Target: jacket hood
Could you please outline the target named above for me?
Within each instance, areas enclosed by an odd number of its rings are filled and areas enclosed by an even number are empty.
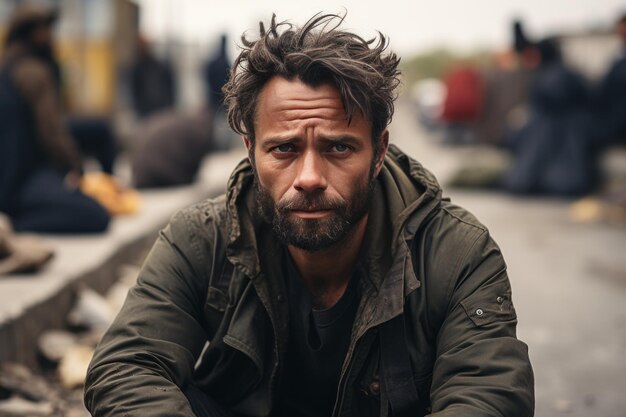
[[[396,145],[390,145],[386,157],[384,167],[378,178],[379,187],[385,191],[384,201],[388,204],[389,217],[392,221],[393,237],[394,243],[399,239],[411,240],[424,217],[440,202],[442,193],[441,187],[433,174],[422,166],[419,162],[405,154]]]
[[[441,200],[441,189],[435,177],[418,162],[401,151],[397,146],[390,143],[383,167],[377,179],[377,183],[371,203],[364,249],[368,259],[368,269],[375,281],[380,282],[385,272],[391,265],[401,242],[409,242],[412,238],[423,220]],[[256,191],[254,189],[254,175],[250,161],[246,157],[235,168],[228,182],[227,189],[226,204],[228,231],[228,240],[227,256],[232,263],[240,268],[251,278],[257,277],[261,271],[258,248],[276,244],[276,239],[272,238],[271,226],[266,224],[257,213]],[[389,241],[389,245],[380,243]]]

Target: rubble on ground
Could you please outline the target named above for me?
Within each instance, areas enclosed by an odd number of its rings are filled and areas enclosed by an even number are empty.
[[[37,343],[41,361],[41,369],[35,372],[20,364],[10,363],[0,363],[0,417],[88,417],[89,415],[83,404],[83,386],[88,366],[96,346],[105,331],[119,311],[129,289],[135,283],[138,272],[138,265],[125,265],[120,270],[120,278],[104,296],[88,288],[79,289],[75,306],[67,316],[67,329],[51,329],[40,336]]]

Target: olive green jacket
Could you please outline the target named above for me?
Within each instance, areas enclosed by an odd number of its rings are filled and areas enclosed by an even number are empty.
[[[250,163],[243,161],[235,170],[229,182],[227,195],[200,203],[175,215],[156,241],[123,308],[97,348],[86,379],[85,403],[94,416],[193,416],[181,389],[193,381],[222,405],[249,416],[268,416],[280,387],[281,368],[288,345],[288,305],[281,265],[284,252],[268,225],[257,216]],[[515,338],[516,314],[512,304],[510,285],[501,253],[486,229],[471,214],[443,199],[437,182],[429,171],[391,145],[382,171],[378,177],[360,260],[367,273],[359,282],[361,298],[339,384],[334,416],[386,416],[389,408],[384,389],[380,389],[380,326],[404,312],[409,357],[420,404],[414,415],[451,416],[532,416],[534,407],[533,375],[525,344]]]

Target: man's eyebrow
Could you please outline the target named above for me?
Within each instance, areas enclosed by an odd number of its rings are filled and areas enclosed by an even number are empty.
[[[350,135],[341,135],[337,136],[325,136],[319,139],[321,141],[329,143],[341,143],[360,144],[361,140],[354,136]]]
[[[260,145],[263,149],[267,149],[284,144],[289,143],[293,143],[297,144],[302,142],[305,140],[303,138],[291,136],[276,136],[258,140]],[[328,135],[320,138],[319,141],[326,144],[335,143],[348,143],[353,145],[357,145],[361,144],[361,140],[354,136],[350,135],[340,135],[336,136]]]
[[[260,140],[261,146],[265,148],[279,145],[287,143],[297,143],[302,141],[302,138],[295,137],[291,136],[286,136],[282,137],[279,136],[266,138]]]

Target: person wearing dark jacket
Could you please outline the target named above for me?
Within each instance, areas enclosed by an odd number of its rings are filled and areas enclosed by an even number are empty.
[[[516,317],[503,255],[485,227],[469,213],[445,199],[434,176],[389,142],[388,129],[399,79],[397,55],[386,51],[386,37],[373,44],[339,28],[342,16],[318,15],[301,27],[273,22],[257,41],[245,41],[225,89],[231,127],[242,134],[250,155],[235,168],[224,196],[199,203],[176,214],[155,243],[121,312],[101,341],[90,365],[85,388],[85,404],[94,416],[434,416],[532,416],[534,408],[533,376],[526,345],[515,337]]]
[[[10,19],[0,66],[0,211],[8,214],[16,231],[26,231],[62,233],[88,233],[105,231],[109,222],[109,216],[104,208],[77,189],[82,169],[78,151],[64,124],[58,102],[58,67],[49,64],[53,62],[52,39],[52,25],[57,16],[54,12],[44,7],[28,4],[17,7]]]
[[[172,66],[168,60],[160,60],[155,54],[149,42],[146,38],[140,36],[137,41],[137,57],[130,71],[130,91],[134,110],[138,118],[146,118],[155,114],[175,107],[177,89],[175,75]]]
[[[589,192],[595,187],[597,180],[597,145],[593,131],[590,107],[590,95],[583,77],[567,66],[563,61],[558,43],[555,39],[548,38],[538,42],[515,42],[520,44],[522,58],[536,61],[537,65],[534,72],[530,93],[528,119],[525,124],[508,135],[507,142],[513,157],[512,166],[503,179],[503,187],[510,192],[521,194],[539,194],[564,197],[575,197]],[[516,26],[516,39],[521,26]]]
[[[212,150],[217,151],[227,150],[233,147],[233,135],[231,135],[226,118],[224,106],[224,95],[222,90],[228,79],[231,63],[227,53],[228,38],[226,34],[222,34],[220,38],[218,50],[204,66],[203,71],[203,77],[205,85],[206,108],[209,112],[211,116],[209,125],[212,139]]]
[[[620,55],[610,67],[609,70],[602,80],[598,89],[597,96],[597,109],[594,127],[599,131],[599,139],[602,145],[610,145],[616,143],[626,143],[626,13],[618,19],[616,26],[616,32],[622,44],[622,49]]]
[[[227,81],[231,65],[227,55],[227,37],[224,33],[220,38],[219,48],[216,54],[205,64],[204,73],[204,77],[206,92],[206,99],[209,107],[213,112],[217,112],[223,105],[224,97],[222,89]]]

